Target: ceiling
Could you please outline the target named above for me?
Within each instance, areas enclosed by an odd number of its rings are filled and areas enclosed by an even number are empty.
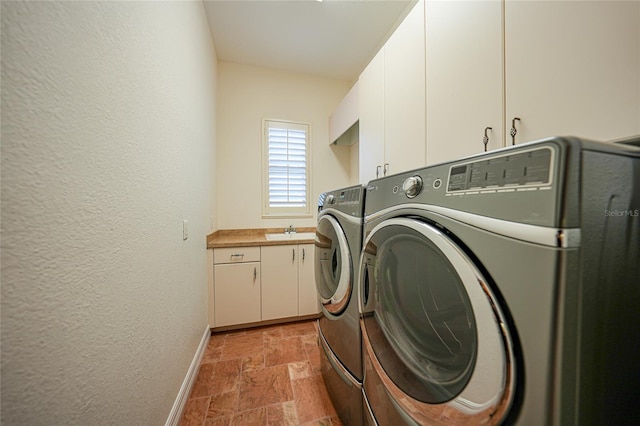
[[[286,1],[264,0],[204,0],[205,8],[219,60],[288,71],[304,73],[355,81],[360,73],[409,11],[415,0],[293,0]]]

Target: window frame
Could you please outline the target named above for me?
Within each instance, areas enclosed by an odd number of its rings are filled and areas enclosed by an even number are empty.
[[[290,120],[262,118],[262,218],[282,218],[305,217],[312,217],[311,202],[311,158],[312,128],[311,123]],[[306,206],[302,207],[271,207],[269,196],[269,129],[270,123],[276,123],[285,126],[285,128],[306,127],[306,133],[305,146]]]

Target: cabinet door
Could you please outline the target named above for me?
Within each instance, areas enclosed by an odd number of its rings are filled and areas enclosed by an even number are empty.
[[[298,257],[296,245],[283,245],[281,246],[267,246],[261,247],[262,283],[262,320],[266,320],[298,316]]]
[[[506,124],[508,133],[513,117],[518,117],[516,144],[554,135],[572,135],[601,140],[607,140],[638,133],[638,118],[640,114],[639,64],[640,38],[638,34],[640,15],[640,1],[507,1],[505,5],[506,81]],[[507,143],[511,144],[510,136]]]
[[[424,0],[419,0],[384,46],[384,148],[386,175],[402,172],[425,166],[425,29]]]
[[[314,244],[298,245],[299,263],[298,274],[299,316],[317,314],[319,311],[319,306],[318,297],[315,284],[314,265]]]
[[[426,161],[428,165],[444,162],[484,151],[483,136],[487,126],[488,150],[503,147],[503,90],[502,3],[497,1],[426,1],[426,17],[427,133]]]
[[[249,262],[248,263],[226,264],[214,265],[214,282],[215,326],[217,327],[261,321],[260,302],[261,287],[260,262]]]
[[[384,163],[384,67],[385,63],[384,56],[384,48],[382,48],[361,74],[358,81],[359,91],[359,179],[362,184],[376,178],[376,169]]]

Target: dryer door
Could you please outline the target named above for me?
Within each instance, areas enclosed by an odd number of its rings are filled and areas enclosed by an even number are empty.
[[[345,309],[352,291],[352,267],[348,245],[345,234],[337,220],[332,215],[324,215],[319,219],[316,230],[315,267],[316,285],[322,305],[331,314],[338,315]]]
[[[436,227],[416,219],[394,218],[383,222],[374,228],[365,241],[361,267],[361,303],[364,346],[377,374],[396,404],[418,423],[447,419],[455,423],[498,423],[512,400],[514,374],[512,345],[504,318],[498,303],[485,279],[471,260],[459,246]]]

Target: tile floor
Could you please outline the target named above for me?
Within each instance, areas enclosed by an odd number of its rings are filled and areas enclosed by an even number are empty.
[[[315,320],[239,331],[212,334],[201,365],[200,370],[189,399],[186,404],[181,422],[182,426],[270,425],[341,425],[326,390],[320,371],[320,349],[317,339],[317,324]]]

